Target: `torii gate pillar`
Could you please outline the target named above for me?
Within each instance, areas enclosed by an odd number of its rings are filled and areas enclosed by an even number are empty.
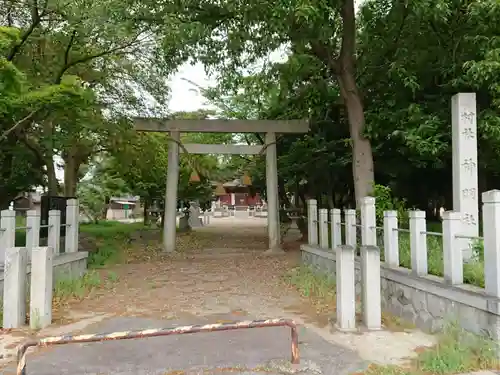
[[[171,131],[170,134],[171,140],[169,140],[167,176],[166,185],[163,234],[163,247],[165,252],[174,252],[176,243],[176,227],[177,205],[177,196],[179,176],[179,147],[180,135],[179,131]]]
[[[283,252],[280,248],[280,232],[279,209],[278,180],[276,136],[274,132],[268,132],[265,137],[266,149],[266,175],[268,214],[268,226],[269,248],[268,253]]]

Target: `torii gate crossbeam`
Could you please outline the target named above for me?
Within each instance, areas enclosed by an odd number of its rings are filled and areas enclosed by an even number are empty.
[[[179,145],[181,132],[197,132],[252,133],[265,133],[265,146],[229,145],[187,144],[186,148],[189,153],[206,154],[258,154],[262,152],[263,148],[266,155],[266,178],[268,213],[269,252],[280,252],[278,179],[276,139],[276,133],[305,133],[309,131],[309,124],[307,120],[174,120],[150,118],[135,118],[134,123],[136,131],[155,132],[169,132],[171,140],[169,142],[165,205],[165,215],[163,233],[163,246],[165,252],[175,252],[176,232],[177,193],[179,177]]]

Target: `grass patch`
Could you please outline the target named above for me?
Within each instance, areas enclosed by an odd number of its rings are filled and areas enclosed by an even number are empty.
[[[55,301],[63,301],[75,298],[76,299],[82,299],[86,296],[93,290],[101,285],[102,281],[100,275],[95,271],[90,271],[80,278],[62,278],[57,281],[54,287],[53,297]]]
[[[311,303],[315,306],[315,308],[329,314],[334,314],[336,306],[336,280],[326,273],[321,272],[311,267],[305,265],[301,265],[288,272],[284,277],[286,283],[296,289],[304,297],[310,298]],[[414,326],[404,321],[401,318],[382,312],[382,323],[388,330],[398,331],[415,328]],[[357,304],[357,317],[359,321],[362,312],[358,311],[359,304]]]
[[[285,275],[285,281],[290,285],[296,288],[303,297],[318,297],[324,299],[335,300],[335,279],[325,273],[316,272],[310,267],[304,265],[295,268]]]
[[[447,327],[440,336],[438,344],[433,348],[419,354],[416,363],[418,369],[426,373],[443,374],[448,374],[468,372],[476,370],[492,369],[498,367],[498,361],[496,357],[496,344],[490,339],[473,334],[466,331],[454,324]]]
[[[96,241],[96,251],[90,251],[88,259],[88,264],[89,268],[98,268],[113,264],[120,263],[125,260],[125,253],[130,241],[130,235],[135,232],[144,228],[143,223],[133,223],[129,224],[113,221],[103,221],[96,224],[95,223],[81,224],[80,229],[81,237],[91,238]]]
[[[442,237],[437,236],[427,235],[428,270],[429,274],[442,277],[444,274],[444,263],[443,256]],[[464,263],[463,267],[464,283],[473,285],[484,288],[484,261],[477,259],[469,263]],[[409,233],[399,233],[400,266],[411,269],[411,260],[410,237]]]
[[[455,324],[448,326],[440,336],[436,346],[420,351],[415,359],[407,367],[393,366],[383,366],[373,365],[364,373],[367,375],[444,375],[473,372],[473,371],[497,369],[499,364],[496,354],[497,344],[491,340],[465,331]]]
[[[61,278],[55,283],[53,294],[53,303],[55,307],[63,305],[71,300],[81,300],[85,298],[98,288],[103,287],[111,287],[114,283],[118,282],[118,276],[115,272],[109,271],[103,274],[95,270],[90,270],[84,276],[77,278]]]

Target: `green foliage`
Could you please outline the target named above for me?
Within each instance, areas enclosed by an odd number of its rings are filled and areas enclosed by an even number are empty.
[[[405,200],[394,197],[390,188],[382,185],[376,184],[373,189],[376,205],[376,214],[377,226],[383,226],[384,211],[392,210],[397,212],[398,218],[398,227],[408,228],[408,210],[405,204]]]
[[[56,283],[54,287],[54,294],[53,296],[56,301],[65,300],[72,298],[82,298],[84,297],[95,288],[101,286],[101,279],[98,273],[94,271],[89,271],[83,276],[79,278],[59,278]]]
[[[22,175],[2,175],[0,189],[1,207],[18,193],[25,191],[34,185],[46,185],[52,195],[61,191],[52,166],[54,154],[59,154],[64,161],[65,179],[63,188],[66,195],[75,195],[77,182],[82,176],[80,170],[101,152],[119,148],[127,141],[130,129],[129,116],[164,115],[169,93],[167,77],[189,56],[182,53],[176,56],[163,52],[171,46],[184,43],[180,38],[193,22],[201,22],[200,12],[185,4],[168,3],[161,6],[152,2],[105,0],[98,4],[87,1],[61,0],[49,0],[42,3],[5,4],[0,10],[0,160],[5,170],[22,170]],[[12,145],[24,150],[13,155]],[[11,27],[14,19],[19,28]]]
[[[65,170],[64,193],[73,196],[86,168],[109,158],[107,181],[97,181],[93,185],[108,185],[109,180],[125,185],[127,190],[148,200],[164,197],[168,138],[161,134],[135,134],[128,119],[133,116],[164,116],[169,93],[167,77],[185,60],[200,61],[218,75],[217,87],[198,88],[217,108],[220,117],[239,119],[310,119],[311,131],[304,135],[283,135],[278,138],[280,198],[286,205],[288,193],[295,193],[303,204],[308,197],[321,197],[331,206],[343,208],[355,206],[354,194],[361,177],[352,178],[358,163],[353,163],[353,112],[346,103],[345,73],[352,73],[356,86],[347,91],[360,98],[362,105],[355,114],[371,147],[366,149],[364,162],[373,156],[378,190],[377,217],[380,224],[383,209],[421,208],[433,212],[452,206],[450,99],[456,92],[477,92],[478,114],[479,173],[484,191],[500,184],[500,74],[499,1],[440,0],[435,4],[420,0],[409,3],[369,0],[360,5],[354,29],[348,29],[342,7],[353,3],[349,0],[333,3],[315,0],[283,2],[237,1],[166,2],[105,0],[100,3],[50,0],[36,5],[39,17],[32,18],[32,4],[26,3],[0,8],[0,165],[0,205],[3,209],[17,193],[43,183],[52,193],[61,191],[51,167],[54,154],[62,155]],[[255,189],[265,193],[265,165],[262,156],[224,157],[182,155],[179,195],[180,199],[208,199],[211,179],[229,179],[245,170],[251,174]],[[262,135],[190,134],[182,141],[262,144]],[[84,182],[82,197],[97,215],[105,200],[95,188]],[[286,50],[288,59],[258,61],[277,49]],[[355,43],[354,57],[340,58],[349,36]],[[176,118],[206,118],[212,111],[172,114]],[[189,175],[196,168],[203,179],[200,184],[189,184]],[[14,18],[19,28],[11,27]]]
[[[297,288],[303,296],[335,299],[335,280],[326,274],[320,273],[308,266],[301,266],[292,270],[287,274],[285,276],[285,280],[291,285]]]
[[[465,331],[455,324],[447,327],[441,336],[437,346],[430,350],[422,352],[418,357],[417,362],[418,367],[423,373],[444,374],[468,373],[475,370],[496,368],[498,364],[496,353],[496,343],[490,340]]]
[[[143,223],[138,223],[128,224],[112,221],[102,221],[98,223],[86,224],[79,225],[81,232],[97,240],[97,250],[89,253],[88,264],[90,268],[99,268],[104,267],[110,264],[123,262],[124,256],[124,251],[132,233],[143,228]]]
[[[437,345],[422,351],[420,351],[416,359],[411,361],[411,365],[403,367],[395,366],[370,366],[369,370],[365,372],[365,375],[422,375],[427,374],[438,375],[442,375],[462,373],[472,373],[481,370],[490,370],[498,367],[497,350],[497,344],[490,339],[473,334],[462,329],[456,324],[451,323],[446,326],[443,332],[439,335]]]
[[[109,199],[113,196],[121,196],[127,194],[129,191],[125,181],[119,177],[108,173],[109,171],[105,169],[102,163],[94,172],[92,178],[84,180],[78,185],[78,195],[81,209],[89,218],[95,222],[106,218],[107,209],[109,205]]]

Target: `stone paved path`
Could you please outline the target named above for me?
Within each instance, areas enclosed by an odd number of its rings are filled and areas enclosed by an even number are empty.
[[[115,331],[265,318],[291,318],[301,324],[299,334],[303,373],[311,374],[346,374],[364,369],[369,362],[380,359],[386,363],[410,355],[413,348],[430,343],[427,337],[417,334],[381,332],[364,335],[331,333],[328,327],[328,317],[317,313],[307,301],[291,288],[287,288],[282,281],[283,273],[300,262],[298,252],[272,257],[261,255],[267,248],[265,219],[215,219],[210,226],[199,230],[199,235],[208,237],[210,247],[200,251],[186,252],[184,256],[116,266],[111,269],[118,281],[113,287],[100,289],[87,299],[68,306],[64,314],[75,319],[89,318],[89,324],[81,323],[79,327],[63,327],[47,329],[41,336],[69,333],[86,333]],[[268,373],[286,373],[287,369],[276,365],[288,362],[290,354],[290,334],[287,328],[278,327],[247,330],[86,344],[73,344],[39,350],[28,356],[28,375],[71,374],[180,374],[188,370],[199,372],[201,368],[209,372]],[[14,369],[10,366],[3,373],[8,374]]]

